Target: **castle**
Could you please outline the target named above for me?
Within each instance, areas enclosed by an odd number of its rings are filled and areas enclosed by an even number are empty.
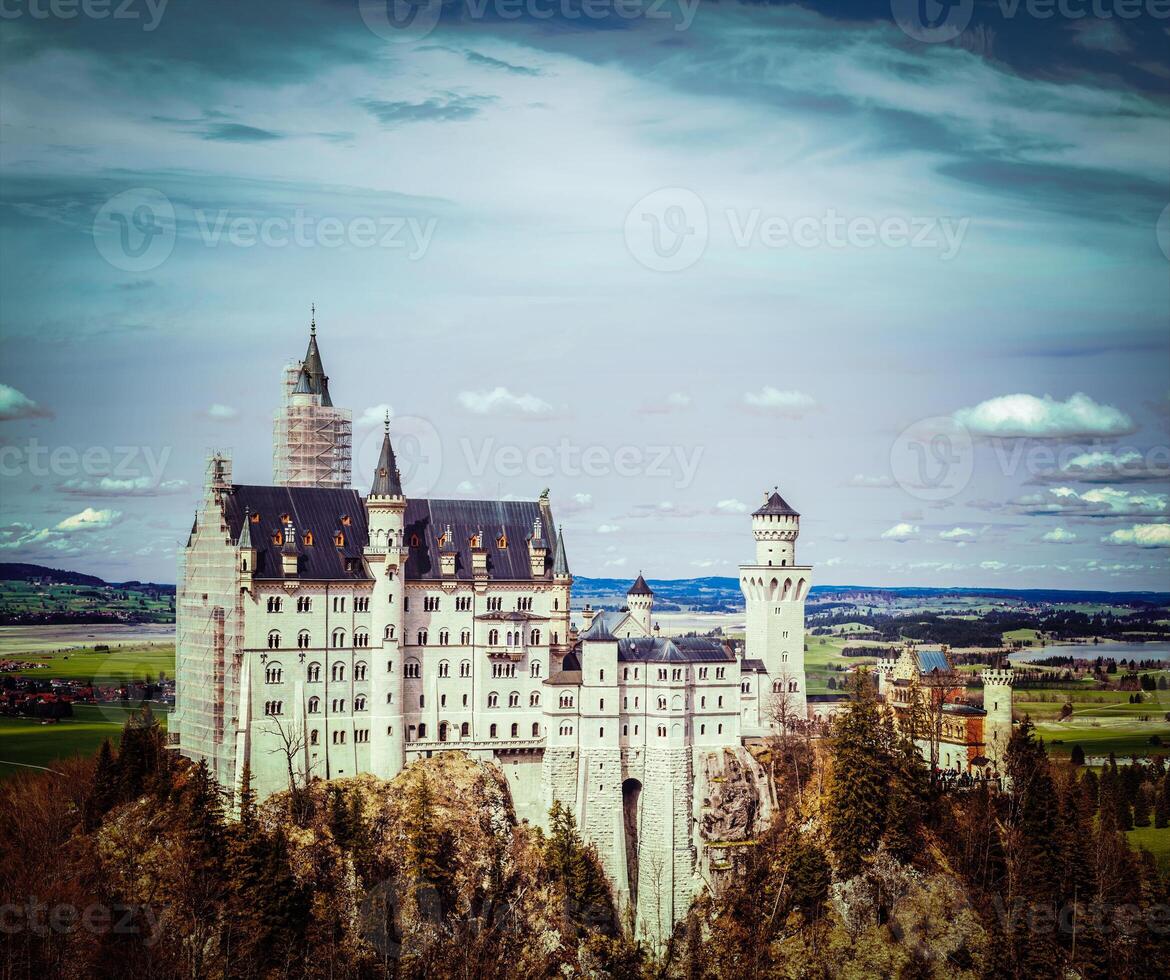
[[[804,609],[812,568],[796,563],[799,515],[774,491],[751,516],[755,560],[739,568],[748,621],[742,651],[716,638],[663,636],[653,619],[653,592],[640,574],[620,612],[585,609],[578,628],[571,620],[572,578],[566,545],[546,494],[531,502],[406,498],[387,421],[369,494],[350,489],[351,414],[333,406],[313,324],[306,357],[285,370],[274,430],[274,486],[234,484],[229,458],[212,456],[201,503],[182,560],[177,605],[177,701],[169,738],[186,757],[205,761],[222,785],[234,791],[247,765],[261,797],[313,778],[333,779],[366,772],[390,779],[416,759],[454,748],[496,764],[506,775],[518,817],[543,826],[554,800],[571,808],[585,837],[594,843],[622,904],[631,903],[644,934],[664,936],[685,911],[710,870],[712,854],[736,832],[719,812],[728,772],[744,782],[754,816],[764,820],[775,806],[762,771],[744,744],[809,717],[804,670]]]

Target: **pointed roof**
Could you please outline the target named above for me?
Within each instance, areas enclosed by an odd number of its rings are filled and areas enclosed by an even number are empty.
[[[654,595],[653,591],[648,585],[640,572],[638,578],[628,590],[626,595]]]
[[[581,634],[581,639],[594,640],[612,640],[616,639],[609,627],[604,616],[596,616],[589,628]]]
[[[238,540],[236,545],[238,549],[249,549],[253,548],[250,531],[251,519],[251,513],[250,508],[245,508],[244,518]]]
[[[311,394],[313,392],[308,373],[302,368],[298,375],[298,380],[294,390],[294,394]]]
[[[328,378],[325,373],[316,338],[315,309],[315,303],[312,309],[312,314],[309,343],[307,351],[302,363],[303,371],[308,377],[308,381],[311,392],[321,396],[323,406],[332,407],[332,403],[328,388]]]
[[[798,512],[789,505],[775,489],[767,497],[763,506],[753,512],[753,516],[783,515],[794,516],[799,516]]]
[[[296,532],[294,525],[290,522],[284,526],[282,537],[282,541],[281,554],[287,556],[295,556],[299,555],[299,551]]]
[[[389,418],[387,414],[384,424],[384,436],[379,458],[371,490],[369,495],[390,496],[403,496],[401,481],[389,434]]]
[[[553,566],[553,573],[554,577],[567,577],[570,575],[565,548],[564,541],[563,527],[557,529],[556,542],[556,547]]]

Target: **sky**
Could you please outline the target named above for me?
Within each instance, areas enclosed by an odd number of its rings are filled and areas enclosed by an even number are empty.
[[[236,482],[270,482],[272,419],[284,364],[304,355],[312,303],[334,402],[355,413],[355,487],[367,490],[387,410],[409,495],[533,498],[548,487],[575,574],[605,577],[731,575],[754,555],[749,514],[774,487],[802,514],[798,557],[822,584],[1170,590],[1170,11],[1162,0],[962,0],[799,5],[598,0],[349,0],[167,3],[163,0],[4,0],[0,49],[0,561],[36,562],[121,579],[174,582],[210,451],[230,451]]]

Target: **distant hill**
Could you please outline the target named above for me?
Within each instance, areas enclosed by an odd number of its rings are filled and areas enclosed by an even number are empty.
[[[176,591],[173,584],[152,583],[133,580],[122,582],[107,582],[99,577],[73,571],[56,569],[41,565],[22,563],[0,563],[0,581],[39,581],[57,584],[80,585],[99,587],[107,586],[118,589],[129,590],[150,591],[163,593]]]
[[[32,564],[0,563],[0,625],[40,625],[114,623],[174,623],[175,585],[140,582],[108,583],[99,577]]]

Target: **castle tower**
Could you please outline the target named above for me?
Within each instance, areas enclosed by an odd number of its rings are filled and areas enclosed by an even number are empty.
[[[795,545],[799,532],[799,514],[785,502],[777,490],[765,494],[764,504],[752,514],[752,529],[756,547],[756,563],[740,566],[740,583],[746,604],[746,659],[762,661],[767,678],[761,686],[761,725],[774,730],[782,720],[802,721],[808,716],[804,664],[804,604],[811,582],[811,566],[796,565]]]
[[[368,543],[363,552],[375,582],[371,600],[371,642],[380,643],[381,655],[372,657],[371,700],[372,727],[376,737],[372,739],[370,765],[373,773],[382,778],[391,778],[403,768],[405,756],[404,709],[402,648],[404,624],[403,614],[405,549],[402,544],[406,503],[389,434],[389,420],[387,416],[381,450],[370,493],[367,497]]]
[[[640,572],[639,576],[627,592],[627,606],[631,616],[639,625],[646,636],[651,635],[651,620],[654,594]]]
[[[981,670],[980,675],[984,685],[984,708],[986,715],[984,722],[984,732],[985,754],[994,768],[1002,774],[1005,770],[1005,752],[1012,733],[1012,707],[1014,672],[1011,667],[994,667]]]
[[[284,371],[281,405],[274,418],[273,466],[274,482],[278,486],[348,487],[351,479],[352,413],[333,405],[317,341],[314,308],[311,322],[309,345],[304,359],[287,366]]]

